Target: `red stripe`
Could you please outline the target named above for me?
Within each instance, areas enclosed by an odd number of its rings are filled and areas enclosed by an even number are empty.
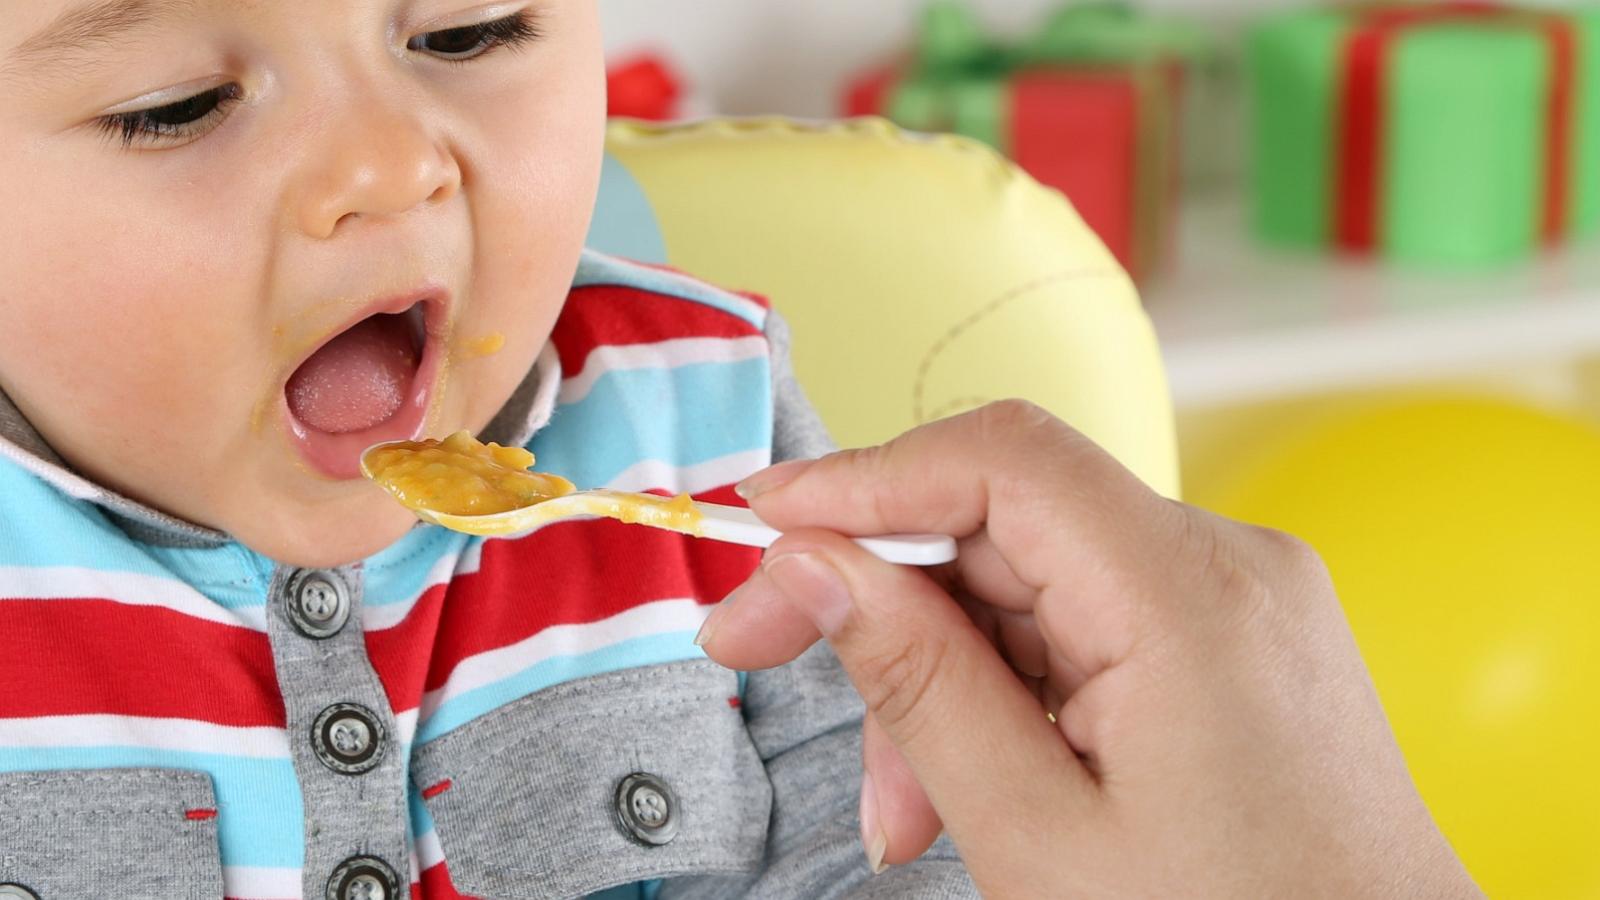
[[[1550,55],[1550,82],[1544,210],[1541,233],[1547,243],[1557,243],[1567,232],[1569,215],[1568,204],[1572,176],[1572,139],[1576,97],[1577,39],[1570,21],[1562,17],[1549,16],[1543,22]]]
[[[367,632],[365,637],[369,658],[393,708],[397,713],[415,709],[420,706],[434,638],[446,593],[446,584],[431,586],[421,595],[400,623],[390,628]]]
[[[454,888],[445,863],[441,862],[420,872],[419,882],[413,884],[412,900],[475,900],[477,899],[460,893]]]
[[[760,551],[607,520],[558,523],[515,541],[489,541],[484,545],[481,571],[455,579],[445,597],[425,690],[439,689],[462,660],[517,643],[553,626],[594,623],[656,600],[691,597],[708,604],[720,601],[759,565]]]
[[[1338,246],[1354,253],[1371,253],[1381,244],[1381,205],[1386,189],[1385,159],[1389,66],[1393,46],[1409,28],[1441,21],[1502,16],[1513,22],[1528,15],[1492,3],[1463,1],[1381,10],[1362,18],[1344,46],[1344,79],[1339,104],[1340,131],[1336,167],[1335,239]],[[1570,23],[1554,16],[1542,19],[1551,62],[1545,189],[1539,225],[1545,240],[1554,241],[1564,233],[1567,223],[1567,200],[1569,188],[1576,42]]]
[[[192,809],[185,811],[185,819],[193,821],[205,821],[217,818],[217,810],[213,809]]]
[[[715,603],[747,576],[759,560],[759,552],[702,541],[652,529],[606,523],[603,532],[591,531],[600,522],[572,522],[542,530],[517,541],[494,540],[485,545],[478,574],[459,575],[451,585],[436,585],[425,591],[398,625],[365,633],[369,657],[394,710],[401,712],[418,708],[424,691],[438,688],[460,662],[472,655],[516,643],[551,625],[593,622],[658,599],[690,595]],[[559,605],[508,603],[507,597],[527,597],[529,585],[542,580],[529,574],[530,569],[564,557],[545,553],[591,557],[581,583],[561,589]],[[682,558],[700,567],[701,588],[694,588],[694,575],[640,579],[623,571],[645,568],[637,554],[662,552],[681,553],[652,566],[656,570],[673,570],[683,565]],[[697,495],[697,499],[720,504],[744,506],[730,484]],[[599,584],[595,569],[623,580],[636,592],[627,595],[614,584]],[[485,611],[462,612],[465,603]],[[514,552],[509,545],[535,542]],[[581,593],[588,588],[600,592],[590,597]],[[496,596],[496,590],[510,590],[508,595]],[[440,623],[448,607],[448,622]]]
[[[425,799],[431,799],[449,790],[453,785],[452,779],[445,779],[425,789],[421,792],[421,796]]]
[[[601,595],[607,602],[580,596],[573,601],[574,608],[592,610],[591,616],[563,616],[544,624],[519,617],[508,623],[490,617],[474,637],[474,626],[453,617],[449,639],[441,637],[441,614],[448,603],[452,609],[460,608],[462,591],[472,592],[482,604],[498,608],[507,605],[505,597],[481,596],[494,588],[467,587],[478,575],[458,576],[453,586],[436,585],[425,590],[398,625],[364,634],[369,657],[394,711],[403,712],[419,708],[424,691],[438,688],[464,657],[524,640],[548,625],[595,621],[657,599],[688,594],[653,593],[628,601],[614,591]],[[731,579],[734,586],[752,571],[760,554],[635,526],[624,526],[630,540],[646,538],[649,546],[670,546],[687,540],[695,551],[696,561],[712,555],[712,574],[707,575],[710,594],[698,595],[706,602],[717,602],[732,589],[722,587]],[[544,529],[517,542],[534,540],[553,541],[554,552],[569,552],[573,544],[583,554],[612,538],[584,533],[539,537],[554,529]],[[500,554],[499,546],[513,542],[497,540],[487,543],[479,570],[498,565],[525,565],[542,550],[513,554]],[[746,506],[730,484],[695,495],[698,500],[727,505]],[[512,596],[526,596],[526,575],[511,575],[509,581],[525,580],[513,586]],[[559,527],[565,529],[599,523],[571,522]],[[505,576],[494,575],[497,584],[507,580]],[[672,567],[681,563],[668,561],[661,565]],[[732,569],[718,576],[719,567]],[[710,545],[723,548],[711,554]],[[718,562],[731,552],[731,560]],[[446,645],[459,648],[447,653]],[[671,494],[662,489],[650,493]],[[672,591],[670,584],[658,589]]]
[[[635,345],[689,338],[740,338],[761,335],[759,329],[735,315],[706,305],[633,288],[604,285],[574,289],[569,297],[567,306],[553,331],[551,339],[559,354],[563,372],[569,377],[580,373],[588,357],[597,347],[608,345]]]
[[[253,630],[206,621],[160,607],[127,605],[99,599],[17,600],[0,601],[0,632],[5,646],[0,652],[0,719],[97,714],[186,719],[236,727],[285,727],[285,717],[267,636]]]

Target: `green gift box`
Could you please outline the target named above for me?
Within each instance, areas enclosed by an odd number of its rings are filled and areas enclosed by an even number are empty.
[[[1254,225],[1261,239],[1284,246],[1325,247],[1434,267],[1470,267],[1518,261],[1547,246],[1600,231],[1600,11],[1538,12],[1485,3],[1450,2],[1300,11],[1270,19],[1253,31],[1248,48],[1255,106]]]

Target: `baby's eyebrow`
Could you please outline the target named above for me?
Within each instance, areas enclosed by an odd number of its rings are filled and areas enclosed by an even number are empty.
[[[53,61],[111,43],[117,38],[138,30],[163,17],[196,6],[196,0],[98,0],[66,11],[53,21],[18,45],[7,68]]]

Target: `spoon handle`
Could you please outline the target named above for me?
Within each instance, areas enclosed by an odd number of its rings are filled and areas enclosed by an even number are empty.
[[[950,562],[957,558],[957,543],[949,536],[925,534],[921,535],[891,535],[853,539],[856,543],[879,558],[892,563],[916,566],[930,566]],[[782,534],[763,522],[750,509],[700,502],[694,504],[702,517],[703,536],[709,539],[763,548],[770,546]]]

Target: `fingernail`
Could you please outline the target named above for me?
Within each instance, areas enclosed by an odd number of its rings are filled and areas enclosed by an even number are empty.
[[[736,602],[741,604],[770,602],[776,597],[777,589],[770,581],[761,569],[759,569],[744,582],[727,595],[707,616],[695,638],[695,645],[702,647],[710,641],[727,615],[726,609]]]
[[[702,647],[711,640],[724,613],[725,608],[731,604],[744,589],[746,585],[741,585],[726,596],[717,606],[712,609],[703,622],[694,639],[695,646]]]
[[[766,576],[788,599],[812,618],[813,622],[825,636],[833,636],[841,629],[853,605],[853,601],[845,580],[836,568],[820,556],[809,552],[799,552],[768,559],[762,566]]]
[[[694,639],[694,645],[701,648],[710,641],[715,631],[715,622],[722,607],[718,606],[707,617],[703,622]]]
[[[870,772],[863,774],[860,805],[861,837],[868,861],[874,875],[881,874],[887,867],[883,861],[887,848],[887,839],[879,824],[879,819],[874,782]]]
[[[791,460],[771,467],[752,475],[735,486],[736,494],[747,501],[791,482],[813,464],[816,460]]]

